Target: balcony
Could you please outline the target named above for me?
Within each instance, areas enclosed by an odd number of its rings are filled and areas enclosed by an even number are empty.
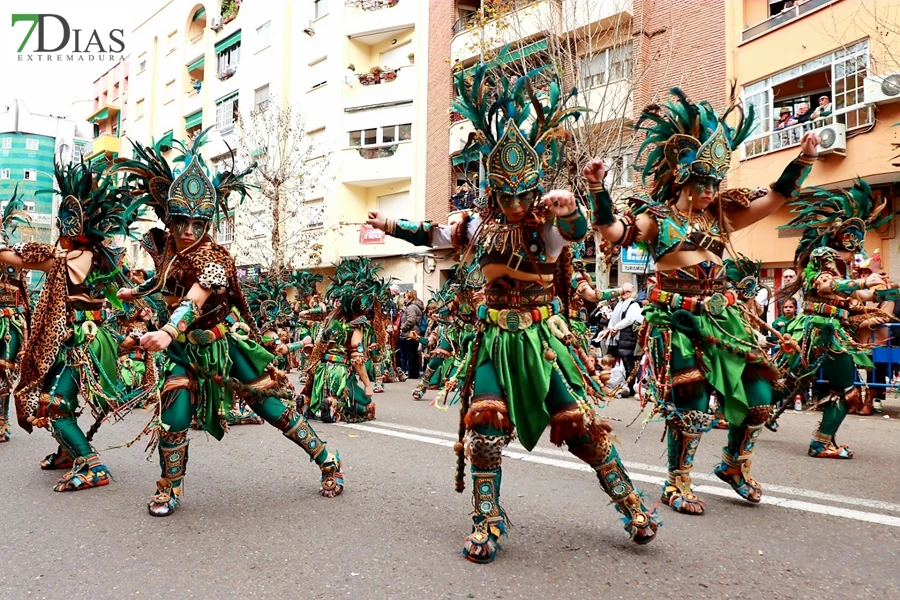
[[[414,149],[412,143],[402,143],[373,147],[349,148],[341,151],[341,163],[342,183],[364,187],[374,187],[398,182],[410,179],[414,171]]]
[[[465,146],[468,140],[469,134],[475,130],[470,120],[460,120],[451,123],[450,130],[449,153],[452,156],[460,152]],[[453,117],[457,113],[451,113],[451,120]]]
[[[102,155],[109,157],[118,155],[120,148],[120,138],[112,135],[102,135],[93,140],[92,150],[90,154],[84,157],[85,161],[89,161]]]
[[[456,28],[462,30],[451,40],[451,64],[469,61],[479,55],[482,45],[485,51],[497,49],[520,40],[528,40],[557,26],[560,21],[557,2],[550,0],[542,0],[537,2],[523,3],[521,7],[487,23],[482,27],[474,28],[471,21],[462,25],[469,29]]]
[[[624,24],[630,21],[633,10],[633,0],[595,0],[588,2],[581,0],[562,0],[562,26],[565,33],[577,31],[590,25],[598,25],[601,29],[615,28],[617,24]]]
[[[741,35],[741,42],[743,43],[764,35],[769,32],[782,27],[819,9],[838,1],[836,0],[807,0],[804,2],[796,5],[755,25],[744,30]]]
[[[592,113],[590,121],[595,124],[621,119],[629,121],[633,119],[632,90],[634,84],[626,79],[604,85],[600,85],[587,89],[584,93],[586,105]]]
[[[414,4],[417,0],[355,0],[346,7],[344,18],[345,25],[344,32],[350,40],[356,41],[371,46],[396,36],[400,30],[411,28],[415,26],[416,8]]]
[[[804,133],[829,125],[836,123],[844,124],[847,128],[847,132],[871,125],[874,121],[871,107],[852,107],[823,118],[755,136],[743,143],[743,159],[748,159],[769,153],[799,146]]]
[[[349,108],[395,103],[414,99],[417,79],[417,73],[415,65],[409,65],[388,72],[388,78],[380,74],[378,82],[370,78],[363,80],[369,73],[358,73],[356,78],[348,77],[349,87],[344,87],[345,106]]]
[[[101,124],[109,119],[113,120],[113,122],[117,121],[120,110],[120,107],[109,105],[103,105],[85,119],[92,124]]]
[[[184,93],[184,98],[182,106],[182,112],[184,116],[195,112],[203,108],[203,96],[202,91],[191,88],[190,90]]]

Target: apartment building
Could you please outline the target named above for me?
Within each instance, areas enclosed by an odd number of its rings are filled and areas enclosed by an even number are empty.
[[[91,133],[87,123],[50,115],[31,113],[23,101],[16,99],[0,107],[0,208],[16,191],[24,198],[26,209],[33,223],[29,231],[22,230],[23,240],[53,243],[56,238],[55,219],[60,196],[53,194],[35,194],[40,190],[52,190],[55,184],[54,175],[54,162],[78,161],[89,152]]]
[[[467,73],[483,60],[502,66],[512,76],[551,64],[566,86],[579,89],[573,103],[588,110],[573,133],[570,152],[580,160],[600,154],[609,160],[610,172],[607,186],[618,199],[640,190],[640,179],[633,169],[638,138],[631,127],[643,106],[664,100],[670,87],[681,87],[692,100],[707,100],[717,107],[724,107],[728,94],[725,53],[725,2],[645,0],[456,0],[450,47],[450,63],[455,72]],[[477,188],[477,162],[461,153],[473,129],[470,123],[451,111],[448,136],[442,140],[429,140],[427,210],[430,217],[439,220],[440,212],[448,210],[448,194],[464,181]],[[612,262],[610,274],[600,260],[596,273],[602,283],[634,280],[653,269],[648,260],[630,264],[624,257]],[[437,95],[445,89],[441,98],[445,106],[455,95],[449,75],[431,79],[441,90],[429,89],[429,119],[437,119],[440,112]],[[552,184],[569,186],[572,174],[561,174]],[[436,155],[439,144],[445,140],[448,152],[442,162]],[[588,262],[593,262],[595,247],[587,244]],[[447,181],[439,193],[436,181]],[[433,37],[445,31],[432,29]]]
[[[871,184],[878,199],[887,201],[887,211],[896,212],[898,191],[896,161],[900,114],[900,67],[894,53],[895,37],[900,29],[900,2],[885,0],[821,0],[764,2],[745,0],[726,3],[728,77],[736,81],[745,104],[754,106],[760,120],[756,132],[734,156],[729,184],[748,187],[765,186],[776,180],[786,164],[796,156],[801,136],[805,131],[816,130],[822,139],[818,161],[805,184],[831,189],[850,187],[858,176]],[[736,249],[762,261],[768,284],[779,287],[783,269],[792,265],[799,232],[780,231],[776,228],[790,220],[789,212],[784,210],[735,235]],[[900,278],[900,261],[897,256],[896,221],[879,230],[870,232],[865,243],[868,253],[879,248],[892,278]]]
[[[169,0],[155,3],[132,32],[128,104],[128,137],[140,141],[189,139],[203,129],[212,128],[204,157],[220,167],[230,167],[230,148],[239,148],[243,141],[239,121],[249,122],[250,114],[273,105],[303,114],[309,143],[319,150],[307,156],[316,163],[302,168],[315,171],[316,182],[299,197],[285,199],[290,216],[279,231],[286,244],[285,261],[295,267],[321,268],[326,273],[344,256],[370,256],[385,266],[385,275],[425,292],[425,276],[434,269],[433,260],[419,249],[362,227],[368,211],[379,209],[413,219],[425,219],[426,96],[428,92],[429,3],[410,0],[273,0],[264,2]],[[257,200],[234,208],[233,219],[221,222],[217,241],[230,246],[247,273],[267,268],[258,251],[269,247],[274,224],[271,210]],[[308,261],[310,246],[317,246],[316,260]]]

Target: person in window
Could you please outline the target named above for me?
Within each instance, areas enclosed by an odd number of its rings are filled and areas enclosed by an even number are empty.
[[[812,114],[811,119],[813,121],[827,117],[832,114],[832,104],[828,96],[821,96],[818,100],[818,106]]]
[[[796,116],[793,116],[788,122],[788,126],[800,124],[808,122],[812,116],[812,113],[809,112],[809,104],[805,102],[799,105]]]
[[[775,130],[782,130],[788,126],[788,123],[793,117],[792,113],[789,107],[786,106],[781,108],[779,118],[775,125]]]

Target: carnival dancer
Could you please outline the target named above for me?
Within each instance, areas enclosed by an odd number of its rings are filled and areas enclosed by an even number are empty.
[[[233,194],[239,202],[248,192],[247,178],[253,166],[239,173],[225,172],[211,178],[200,151],[208,130],[201,133],[190,147],[176,141],[179,154],[174,172],[163,156],[159,144],[150,147],[134,146],[134,159],[119,162],[113,171],[127,174],[125,185],[135,200],[133,208],[149,205],[168,229],[152,229],[145,237],[145,246],[158,256],[156,275],[137,290],[121,289],[118,297],[129,301],[144,294],[161,291],[170,310],[169,322],[158,331],[149,332],[141,338],[141,346],[150,351],[166,351],[166,376],[159,413],[154,422],[154,433],[158,440],[161,477],[147,507],[152,516],[169,516],[179,507],[188,454],[188,430],[193,414],[210,435],[221,440],[227,428],[227,418],[235,395],[242,397],[255,412],[305,451],[321,470],[321,495],[334,498],[344,490],[340,456],[330,452],[306,420],[289,405],[293,395],[271,365],[274,357],[259,345],[259,334],[238,281],[233,257],[209,237],[212,221]]]
[[[332,283],[326,291],[326,297],[335,307],[323,324],[307,367],[307,384],[301,395],[303,404],[311,415],[317,416],[325,422],[349,421],[355,422],[375,419],[375,405],[371,398],[374,392],[366,367],[367,360],[378,360],[377,350],[372,350],[373,342],[383,346],[386,342],[380,302],[386,294],[386,284],[378,275],[380,268],[375,266],[366,258],[344,259],[337,267]],[[307,316],[303,310],[301,317]]]
[[[455,353],[456,331],[453,325],[452,306],[454,295],[450,289],[453,273],[447,281],[434,293],[427,304],[425,313],[428,320],[428,325],[424,337],[412,332],[419,343],[425,364],[425,371],[412,394],[414,400],[422,400],[427,390],[438,389],[447,373],[446,369],[452,365],[452,357]]]
[[[148,387],[139,394],[128,395],[118,386],[117,340],[108,320],[107,299],[115,300],[115,289],[125,281],[121,273],[121,252],[106,245],[114,236],[128,236],[130,222],[126,215],[127,199],[115,191],[111,179],[106,175],[95,181],[90,167],[82,162],[65,166],[55,165],[56,191],[61,197],[57,221],[61,251],[41,243],[25,243],[0,251],[0,262],[16,268],[45,271],[46,277],[31,323],[31,335],[23,352],[20,377],[15,394],[18,424],[30,433],[35,427],[48,429],[59,444],[59,449],[41,462],[42,469],[70,469],[55,486],[56,491],[74,491],[107,485],[110,481],[109,472],[77,422],[80,394],[98,421],[143,399],[143,392],[154,389],[155,381],[145,382]]]
[[[9,409],[11,395],[19,374],[20,353],[27,342],[30,313],[27,290],[23,278],[23,271],[11,265],[5,265],[0,272],[0,443],[9,441],[11,433],[9,423]],[[0,235],[6,248],[10,245],[19,227],[28,227],[32,221],[25,210],[25,204],[16,187],[13,195],[6,203],[0,224]]]
[[[478,306],[479,328],[462,392],[460,442],[455,446],[459,456],[457,491],[463,491],[464,450],[472,465],[474,511],[472,532],[465,540],[463,553],[471,562],[491,562],[495,557],[500,536],[506,531],[506,514],[500,504],[501,450],[516,433],[524,448],[531,450],[549,424],[553,444],[566,444],[571,452],[595,469],[600,483],[624,517],[626,529],[635,543],[647,543],[655,536],[658,523],[642,503],[609,436],[609,427],[597,420],[588,398],[601,394],[576,355],[574,339],[565,321],[572,271],[569,244],[583,239],[589,227],[585,214],[571,194],[553,193],[542,199],[545,169],[555,168],[561,156],[565,120],[579,116],[581,109],[563,107],[573,94],[561,96],[558,77],[548,81],[549,93],[538,97],[531,88],[531,74],[519,78],[514,85],[487,65],[476,68],[471,86],[461,72],[455,81],[459,96],[453,108],[472,121],[479,149],[467,148],[463,152],[480,151],[486,159],[485,197],[479,200],[474,214],[460,213],[461,220],[450,227],[392,219],[378,212],[371,212],[366,223],[417,246],[454,247],[463,251],[463,264],[476,259],[486,280],[484,303]]]
[[[855,328],[851,323],[856,315],[869,317],[863,303],[897,297],[896,283],[889,288],[881,274],[872,273],[866,278],[855,278],[854,256],[862,250],[866,231],[885,224],[893,215],[883,215],[884,204],[875,205],[869,185],[860,178],[850,190],[828,191],[814,187],[812,195],[790,202],[795,218],[782,228],[804,231],[794,258],[800,277],[782,291],[783,298],[789,297],[799,290],[803,292],[802,313],[787,325],[785,330],[799,345],[800,353],[782,352],[779,357],[790,369],[792,377],[800,386],[822,370],[832,393],[826,398],[822,420],[813,435],[808,451],[809,456],[819,458],[851,459],[854,453],[845,445],[837,445],[835,436],[849,409],[863,407],[860,389],[854,385],[854,371],[858,368],[871,368],[870,347],[855,341]]]
[[[605,239],[626,248],[637,242],[646,245],[656,263],[657,280],[649,295],[650,305],[645,309],[642,345],[654,375],[644,394],[653,400],[656,411],[665,417],[668,430],[668,480],[663,486],[662,501],[680,513],[703,514],[705,504],[692,492],[690,472],[702,434],[710,428],[713,418],[708,409],[710,392],[715,391],[728,423],[728,442],[714,473],[747,501],[760,502],[762,487],[750,476],[750,461],[758,435],[769,414],[772,395],[771,381],[779,375],[758,346],[737,309],[735,292],[727,290],[723,257],[731,233],[762,220],[795,196],[815,161],[818,138],[813,132],[803,135],[800,154],[768,190],[718,189],[730,166],[731,152],[745,140],[753,128],[753,109],[745,116],[737,103],[718,116],[708,102],[691,103],[678,88],[672,90],[673,99],[664,106],[646,107],[635,127],[647,134],[638,156],[648,150],[642,176],[653,179],[652,196],[636,196],[630,199],[631,211],[617,216],[603,182],[606,170],[602,159],[591,160],[582,171],[588,182],[594,226]]]

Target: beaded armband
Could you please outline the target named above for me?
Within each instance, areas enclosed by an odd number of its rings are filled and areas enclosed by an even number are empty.
[[[364,348],[362,344],[357,344],[355,350],[350,353],[350,363],[353,365],[362,365],[367,362],[367,358],[364,352]]]
[[[865,288],[865,281],[861,279],[852,279],[834,278],[831,283],[832,291],[836,293],[844,293],[849,294]]]
[[[798,196],[799,192],[815,161],[815,157],[810,157],[802,153],[790,163],[789,163],[777,181],[770,186],[773,191],[787,198],[793,198]]]
[[[177,338],[180,334],[185,333],[196,320],[199,312],[199,308],[193,300],[183,300],[172,313],[169,323],[163,326],[162,330],[169,334],[173,339]]]
[[[588,229],[588,223],[583,212],[579,206],[574,211],[567,215],[557,217],[556,224],[561,236],[568,241],[579,241],[585,237]]]
[[[599,301],[603,301],[621,297],[623,294],[623,288],[612,288],[597,292],[598,298]]]
[[[588,183],[588,196],[592,218],[592,225],[597,226],[607,226],[613,224],[615,220],[611,198],[601,181],[600,183]]]
[[[416,246],[432,246],[433,229],[434,225],[430,222],[414,222],[403,219],[387,219],[385,231],[390,235],[411,243]]]
[[[618,240],[614,242],[614,246],[619,246],[623,248],[627,248],[634,244],[637,240],[639,232],[634,215],[628,213],[623,215],[619,216],[619,221],[623,226],[623,234]]]

